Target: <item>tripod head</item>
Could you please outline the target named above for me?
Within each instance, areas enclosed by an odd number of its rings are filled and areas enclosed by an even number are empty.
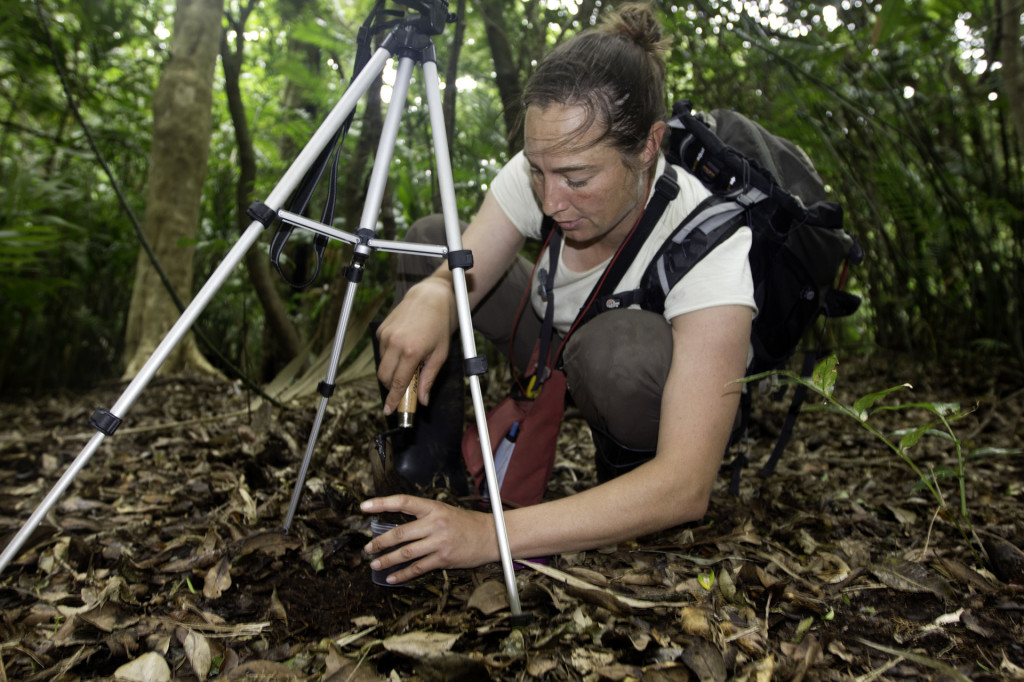
[[[414,27],[425,35],[438,35],[442,33],[446,23],[452,23],[456,20],[456,16],[448,12],[448,0],[395,0],[396,4],[403,5],[419,13],[419,15],[406,16],[404,23]]]
[[[371,36],[386,31],[391,31],[380,45],[393,54],[409,56],[420,62],[426,54],[432,61],[433,55],[431,36],[442,34],[446,23],[454,23],[457,19],[457,15],[448,12],[448,0],[392,0],[396,5],[408,8],[408,12],[403,9],[386,9],[387,0],[377,0],[376,4],[360,30],[357,41],[359,45],[354,72],[359,72],[369,55]],[[397,17],[389,20],[383,17]]]

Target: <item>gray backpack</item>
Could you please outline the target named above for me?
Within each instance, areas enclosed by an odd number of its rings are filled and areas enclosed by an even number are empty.
[[[690,102],[681,100],[674,105],[666,159],[697,177],[713,193],[682,221],[647,268],[638,289],[602,295],[588,313],[591,317],[609,309],[639,305],[642,309],[663,312],[666,293],[706,255],[745,224],[754,233],[750,256],[758,313],[752,328],[753,359],[748,368],[748,376],[785,367],[804,335],[818,317],[847,317],[859,308],[860,298],[842,290],[849,264],[860,264],[864,255],[856,239],[843,228],[842,206],[827,200],[824,185],[805,152],[790,141],[775,135],[740,113],[715,109],[709,115],[693,114]],[[798,387],[773,453],[761,473],[769,476],[787,443],[806,391]],[[746,430],[750,410],[748,390],[744,395],[740,424],[732,439],[736,441]],[[732,492],[738,491],[738,475],[750,456],[743,451],[734,459]],[[809,377],[818,356],[813,350],[805,356],[802,372]]]

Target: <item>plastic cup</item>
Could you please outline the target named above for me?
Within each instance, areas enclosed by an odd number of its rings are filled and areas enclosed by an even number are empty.
[[[411,561],[380,570],[371,569],[371,578],[373,583],[380,586],[391,587],[398,587],[403,586],[407,583],[387,583],[387,577],[412,563]],[[370,528],[374,538],[394,528],[399,524],[381,521],[375,517],[370,520]],[[390,552],[401,546],[401,544],[388,550]],[[373,559],[381,555],[379,554],[374,554]]]

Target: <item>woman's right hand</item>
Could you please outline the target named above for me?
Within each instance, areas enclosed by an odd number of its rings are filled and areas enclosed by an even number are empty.
[[[430,390],[448,354],[452,335],[459,324],[451,270],[444,263],[431,275],[410,288],[402,300],[378,328],[381,356],[377,375],[389,392],[385,400],[385,414],[389,415],[396,409],[416,371],[420,370],[417,393],[418,402],[428,404]],[[469,306],[473,307],[492,289],[514,261],[525,240],[503,211],[494,197],[488,191],[476,216],[462,235],[462,248],[473,254],[472,270],[467,279]]]
[[[380,343],[380,362],[378,368],[378,378],[389,391],[385,400],[384,413],[389,416],[397,407],[413,377],[418,369],[417,398],[421,404],[428,404],[430,389],[448,355],[451,337],[457,321],[455,297],[451,281],[443,276],[433,275],[411,287],[401,302],[383,321],[377,332]]]

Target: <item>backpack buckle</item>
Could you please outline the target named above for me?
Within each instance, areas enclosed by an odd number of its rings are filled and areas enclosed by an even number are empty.
[[[665,171],[659,178],[655,186],[655,192],[665,197],[667,201],[671,201],[679,195],[680,187],[675,174],[670,165],[666,165]]]

